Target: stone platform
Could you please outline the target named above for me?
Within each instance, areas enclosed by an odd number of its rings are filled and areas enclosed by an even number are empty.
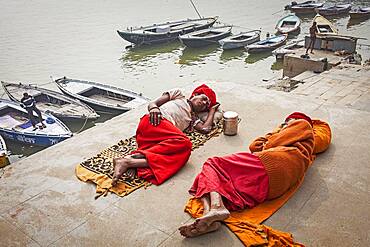
[[[207,157],[223,155],[248,150],[248,144],[256,137],[266,133],[282,122],[286,115],[294,111],[303,111],[313,117],[322,119],[330,123],[333,135],[331,147],[324,153],[319,155],[306,175],[303,185],[291,199],[264,224],[279,230],[291,232],[297,241],[309,246],[367,246],[370,241],[370,216],[369,212],[370,198],[370,137],[369,132],[370,112],[327,102],[320,97],[314,98],[301,94],[281,92],[245,86],[228,82],[208,83],[217,93],[223,109],[237,111],[242,119],[237,136],[221,136],[211,139],[202,147],[194,151],[187,165],[172,178],[160,186],[151,186],[146,189],[141,189],[122,199],[113,194],[94,200],[95,186],[81,182],[75,177],[74,169],[77,164],[113,144],[134,134],[138,120],[147,110],[144,106],[121,115],[93,128],[85,131],[63,142],[10,165],[0,171],[0,246],[186,246],[242,246],[241,242],[224,225],[220,231],[192,239],[184,239],[177,230],[179,226],[193,220],[182,210],[189,197],[187,191]],[[188,93],[196,85],[192,84],[185,88]],[[360,101],[358,105],[367,104],[364,109],[369,107],[367,101]]]

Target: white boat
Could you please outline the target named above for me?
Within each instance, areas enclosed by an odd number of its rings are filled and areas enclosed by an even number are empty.
[[[299,39],[301,40],[293,40],[289,42],[285,45],[276,49],[277,50],[272,51],[272,54],[275,55],[277,60],[279,59],[283,59],[286,54],[295,54],[296,50],[304,47],[304,39]]]
[[[201,47],[211,45],[219,44],[218,41],[222,39],[231,35],[231,31],[232,27],[233,26],[227,25],[223,26],[211,27],[210,28],[197,31],[183,35],[179,36],[180,40],[185,46],[190,47]]]
[[[0,168],[1,168],[9,164],[7,148],[4,140],[0,134]]]
[[[26,92],[30,95],[33,96],[37,103],[37,108],[44,112],[49,113],[63,120],[90,119],[97,119],[99,116],[92,108],[78,100],[71,98],[64,94],[46,89],[32,85],[17,83],[3,82],[2,80],[2,85],[9,98],[12,100],[20,103],[24,92]]]
[[[3,138],[21,142],[33,145],[46,146],[50,146],[62,141],[72,136],[72,133],[65,124],[55,117],[51,115],[42,113],[43,124],[47,127],[41,129],[39,126],[35,131],[28,116],[27,111],[18,104],[13,101],[2,99],[0,99],[0,134]],[[39,121],[38,116],[34,112],[34,117],[37,123]],[[36,126],[40,125],[39,122]]]
[[[148,102],[149,99],[137,93],[117,87],[106,85],[100,83],[87,81],[83,80],[71,79],[65,77],[54,80],[58,87],[62,92],[87,104],[94,108],[95,110],[107,112],[120,113],[128,111]]]
[[[287,34],[297,32],[300,30],[301,20],[296,15],[292,14],[291,14],[280,19],[277,23],[275,29],[279,32],[284,34],[287,33]]]
[[[281,34],[283,35],[273,36],[271,37],[253,44],[246,46],[246,48],[249,53],[266,51],[270,51],[284,44],[287,39],[288,34]]]
[[[231,49],[243,48],[248,45],[256,42],[260,40],[260,35],[261,31],[259,30],[252,30],[254,31],[242,32],[238,34],[227,37],[221,40],[219,40],[219,43],[224,50]]]
[[[325,36],[329,36],[338,35],[338,31],[331,22],[324,17],[319,14],[318,14],[314,17],[313,22],[316,22],[317,32],[316,36],[317,35],[319,37]]]

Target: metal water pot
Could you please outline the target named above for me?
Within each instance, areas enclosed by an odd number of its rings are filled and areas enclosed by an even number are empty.
[[[231,111],[225,111],[223,115],[223,131],[225,135],[227,135],[232,136],[237,134],[238,129],[238,125],[241,120],[238,116],[238,113]]]

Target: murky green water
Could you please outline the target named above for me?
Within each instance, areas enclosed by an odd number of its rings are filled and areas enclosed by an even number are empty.
[[[130,44],[118,36],[115,30],[124,28],[189,18],[194,18],[198,16],[188,0],[175,0],[102,1],[94,0],[65,1],[47,0],[22,0],[8,1],[0,0],[0,12],[1,16],[0,29],[0,79],[5,81],[30,82],[41,85],[47,88],[57,90],[55,85],[50,83],[50,76],[56,78],[64,76],[101,82],[140,92],[152,99],[165,90],[174,87],[180,87],[194,81],[231,81],[249,85],[264,85],[262,79],[268,79],[281,74],[282,64],[275,61],[271,53],[254,54],[250,55],[245,50],[223,51],[217,46],[195,49],[186,48],[178,42],[150,47],[124,49]],[[291,12],[282,10],[290,1],[274,0],[232,0],[228,1],[212,0],[195,0],[194,2],[202,16],[218,16],[221,22],[235,25],[233,32],[237,32],[254,29],[261,29],[263,37],[268,33],[273,33],[277,20]],[[359,40],[359,43],[370,44],[370,21],[349,22],[349,15],[331,18],[341,33],[365,38],[369,40]],[[27,155],[39,150],[8,142],[9,149],[16,156]],[[307,34],[313,16],[302,16],[301,32],[298,37],[302,37]],[[369,46],[360,46],[359,51],[365,59],[370,57]],[[370,5],[370,1],[351,1],[355,5]],[[68,124],[76,131],[80,129],[83,123]]]

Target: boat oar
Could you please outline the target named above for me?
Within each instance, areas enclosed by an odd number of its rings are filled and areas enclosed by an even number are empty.
[[[203,18],[202,17],[198,11],[192,0],[190,0],[191,3],[199,17],[199,18]]]

